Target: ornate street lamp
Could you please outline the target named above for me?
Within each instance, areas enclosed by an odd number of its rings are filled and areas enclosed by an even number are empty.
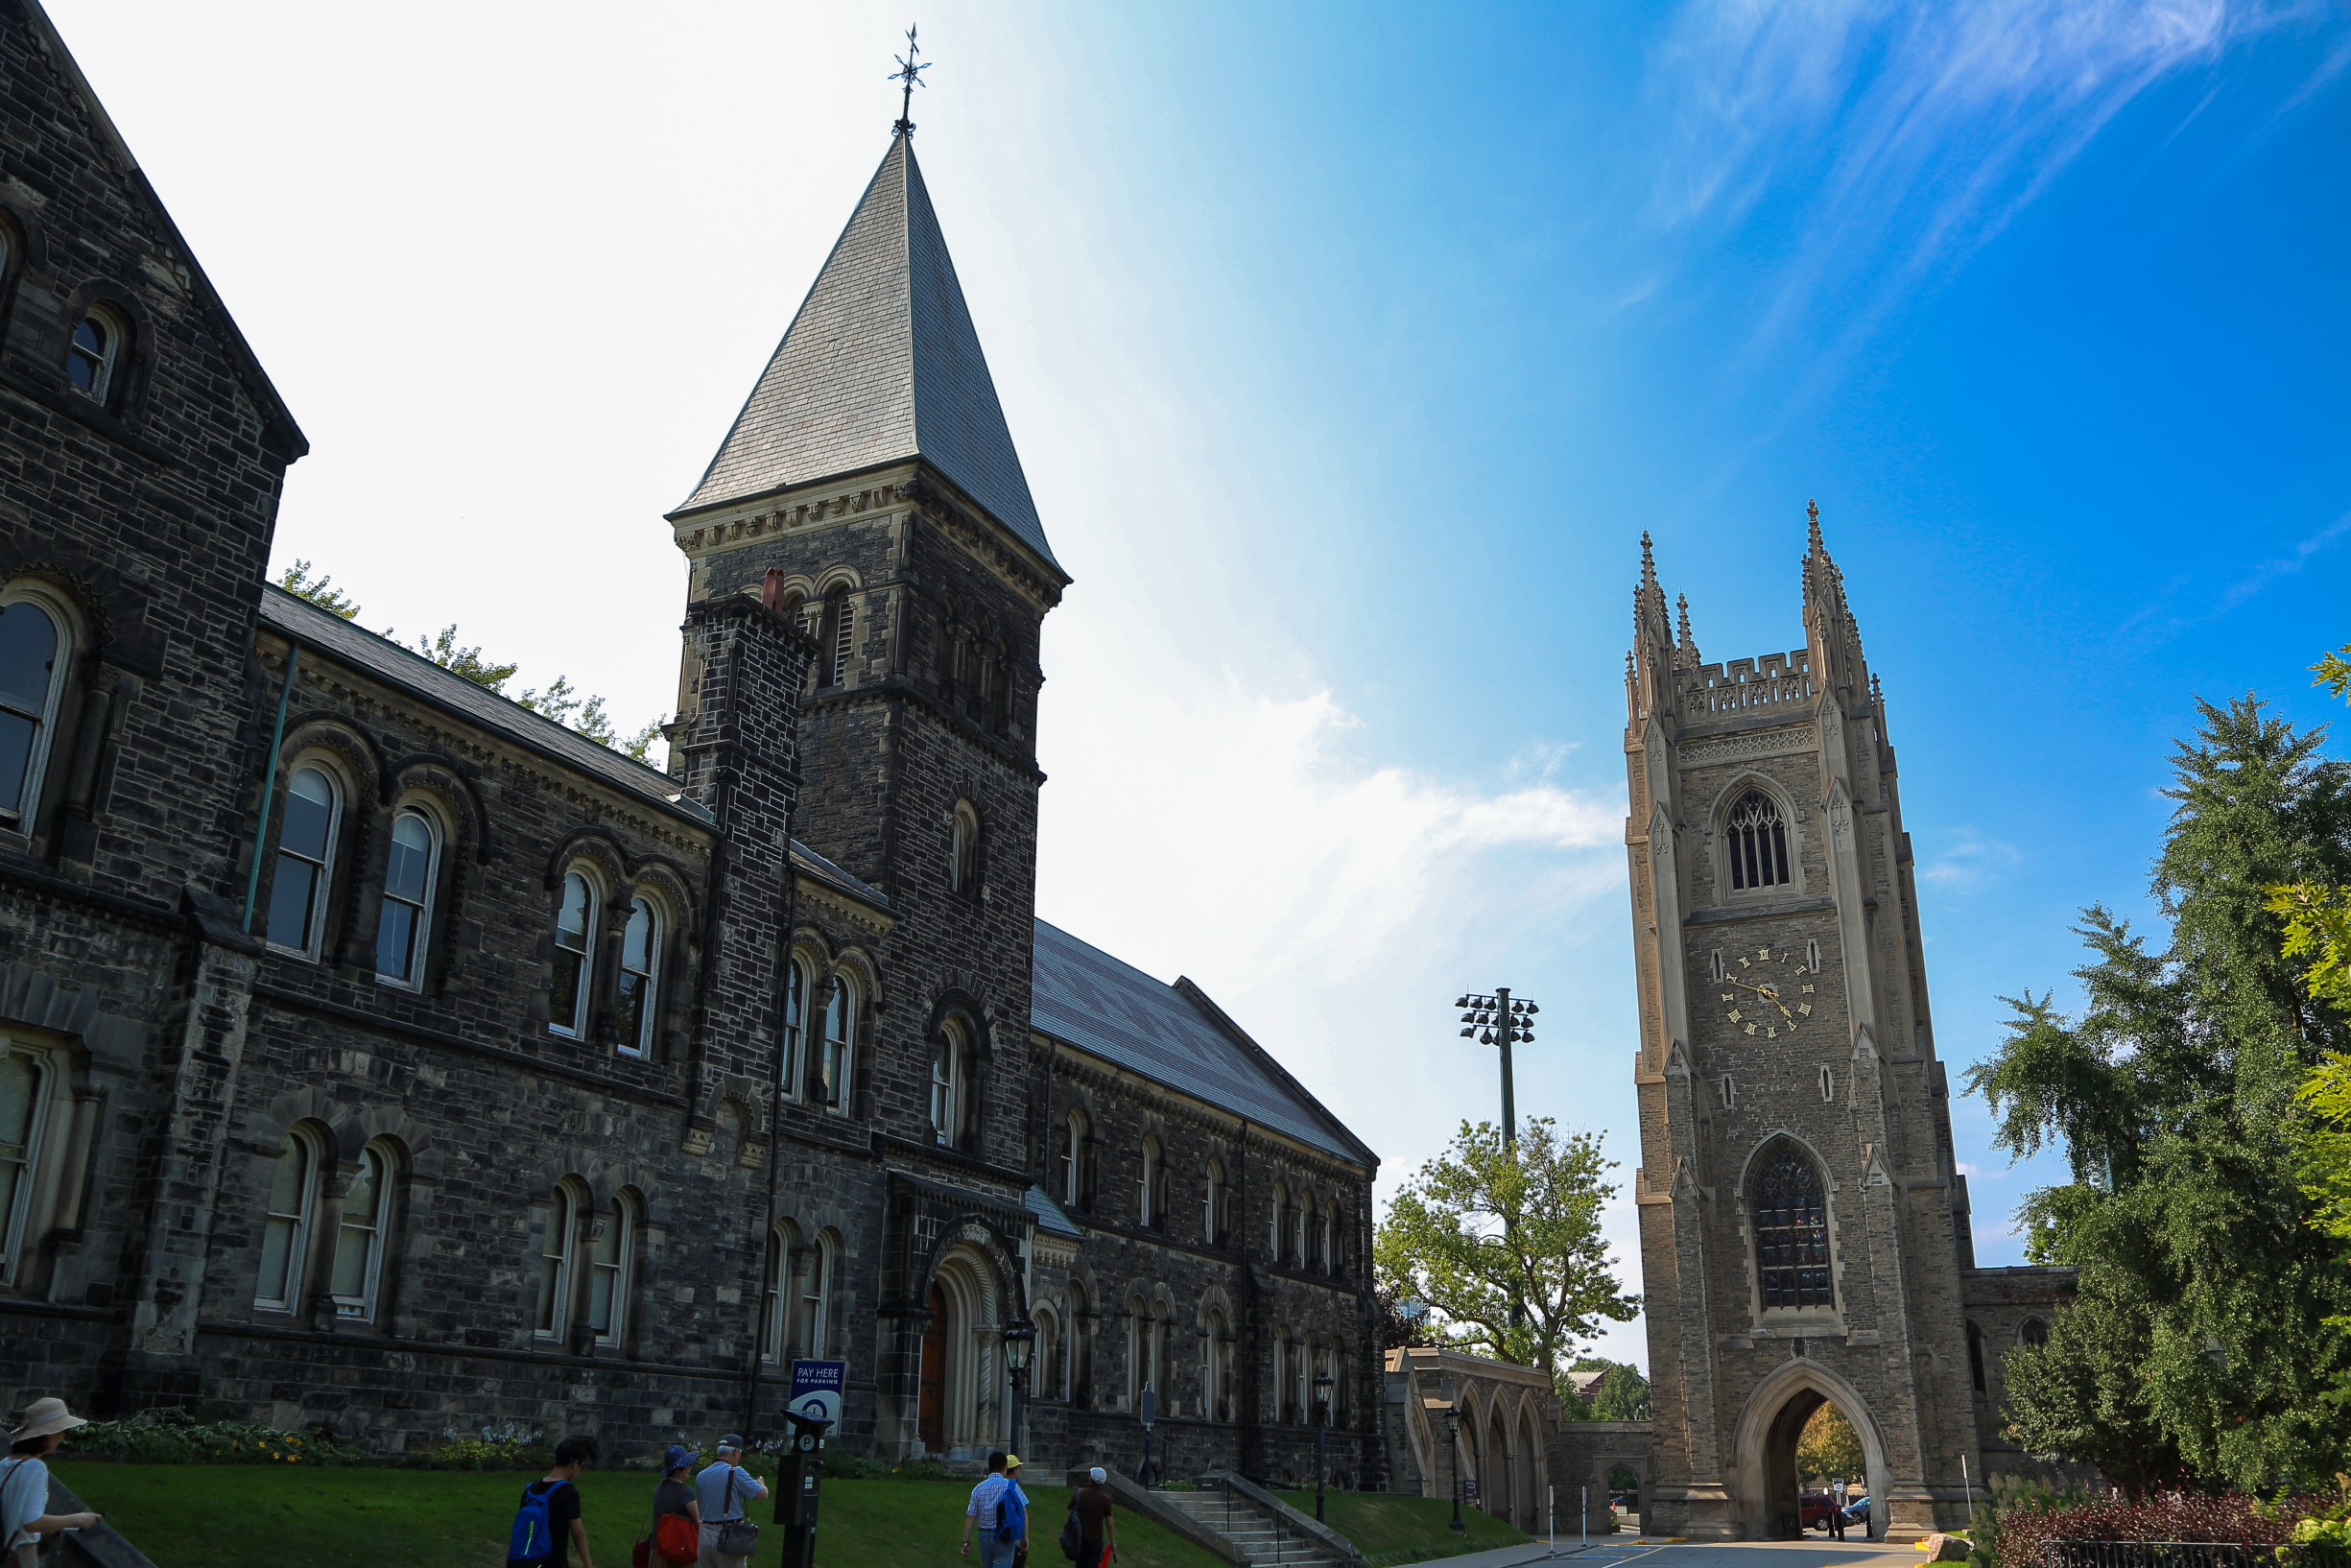
[[[1442,1412],[1448,1438],[1452,1478],[1452,1509],[1451,1530],[1465,1536],[1467,1532],[1460,1513],[1460,1485],[1459,1472],[1458,1434],[1460,1415],[1457,1408],[1448,1404]]]
[[[1326,1445],[1330,1410],[1330,1395],[1336,1380],[1326,1371],[1318,1371],[1312,1380],[1315,1397],[1317,1428],[1317,1521],[1324,1520],[1324,1491],[1326,1468]]]
[[[1035,1325],[1024,1316],[1008,1321],[1001,1334],[1010,1376],[1011,1397],[1010,1446],[1017,1453],[1020,1443],[1020,1422],[1030,1363],[1036,1337]]]

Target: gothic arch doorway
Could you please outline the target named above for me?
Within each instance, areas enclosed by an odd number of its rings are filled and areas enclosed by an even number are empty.
[[[921,1337],[915,1433],[924,1455],[961,1461],[977,1458],[1006,1441],[1009,1412],[1007,1373],[1001,1351],[1001,1326],[1008,1317],[996,1265],[981,1247],[962,1242],[942,1254],[926,1296],[928,1319]]]
[[[1806,1424],[1822,1405],[1833,1403],[1845,1415],[1862,1440],[1872,1516],[1866,1531],[1870,1539],[1884,1539],[1888,1509],[1886,1450],[1873,1416],[1850,1383],[1807,1359],[1795,1358],[1758,1384],[1741,1416],[1734,1438],[1732,1488],[1739,1516],[1748,1538],[1791,1539],[1802,1536],[1796,1446]]]

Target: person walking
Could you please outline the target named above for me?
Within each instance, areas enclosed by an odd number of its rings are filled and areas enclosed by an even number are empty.
[[[1007,1522],[1007,1509],[1016,1496],[1023,1516],[1019,1544],[1025,1546],[1025,1498],[1007,1470],[1018,1461],[1003,1451],[991,1451],[987,1457],[987,1474],[971,1489],[959,1555],[969,1557],[975,1526],[980,1542],[980,1560],[984,1568],[1010,1568],[1015,1543],[1000,1539]]]
[[[1010,1568],[1026,1568],[1030,1546],[1030,1501],[1020,1485],[1021,1461],[1017,1455],[1007,1454],[1006,1472],[1009,1485],[999,1508],[999,1536],[1005,1543]]]
[[[104,1517],[96,1511],[55,1515],[46,1511],[51,1483],[44,1459],[62,1444],[65,1433],[87,1422],[71,1414],[62,1399],[51,1397],[35,1401],[26,1411],[21,1425],[11,1434],[11,1455],[0,1462],[0,1560],[10,1565],[31,1561],[42,1536],[59,1531],[91,1529]]]
[[[570,1551],[577,1550],[580,1568],[593,1568],[582,1517],[582,1506],[576,1481],[585,1465],[597,1457],[597,1446],[592,1437],[577,1436],[561,1440],[555,1449],[553,1466],[543,1479],[527,1485],[513,1521],[507,1562],[510,1568],[565,1568]]]
[[[1089,1484],[1077,1492],[1073,1504],[1079,1517],[1081,1540],[1077,1568],[1102,1568],[1105,1562],[1117,1556],[1111,1495],[1106,1486],[1106,1471],[1096,1465],[1089,1470]]]
[[[743,1532],[727,1530],[727,1526],[745,1526],[744,1507],[770,1495],[765,1485],[740,1464],[744,1439],[731,1433],[720,1437],[715,1460],[695,1477],[701,1518],[700,1568],[742,1568],[749,1553],[722,1551],[722,1547],[733,1543]]]
[[[666,1563],[681,1565],[696,1563],[700,1556],[701,1518],[699,1498],[689,1473],[697,1453],[683,1444],[671,1445],[664,1454],[664,1477],[655,1488],[651,1554]]]

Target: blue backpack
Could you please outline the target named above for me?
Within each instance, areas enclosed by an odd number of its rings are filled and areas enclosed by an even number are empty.
[[[512,1523],[508,1556],[510,1562],[529,1561],[544,1557],[557,1550],[550,1518],[550,1502],[558,1487],[572,1485],[568,1482],[560,1481],[534,1494],[527,1485]]]
[[[999,1501],[999,1524],[997,1537],[1000,1544],[1014,1544],[1025,1536],[1028,1501],[1016,1482],[1008,1480],[1008,1485]]]

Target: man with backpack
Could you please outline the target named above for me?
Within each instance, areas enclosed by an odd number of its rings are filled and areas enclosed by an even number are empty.
[[[975,1524],[980,1540],[982,1568],[1010,1568],[1017,1555],[1025,1554],[1027,1543],[1027,1499],[1009,1471],[1019,1468],[1018,1458],[996,1450],[987,1456],[988,1474],[973,1488],[967,1508],[961,1554],[968,1556]]]
[[[1106,1486],[1106,1471],[1097,1465],[1089,1470],[1089,1484],[1075,1492],[1061,1538],[1062,1553],[1079,1568],[1102,1568],[1106,1560],[1117,1556],[1111,1495]]]
[[[563,1439],[555,1449],[554,1465],[543,1479],[527,1485],[513,1520],[507,1561],[509,1568],[565,1568],[570,1549],[576,1546],[580,1568],[593,1568],[583,1522],[581,1496],[575,1482],[586,1463],[597,1458],[597,1445],[591,1437],[574,1437]]]

